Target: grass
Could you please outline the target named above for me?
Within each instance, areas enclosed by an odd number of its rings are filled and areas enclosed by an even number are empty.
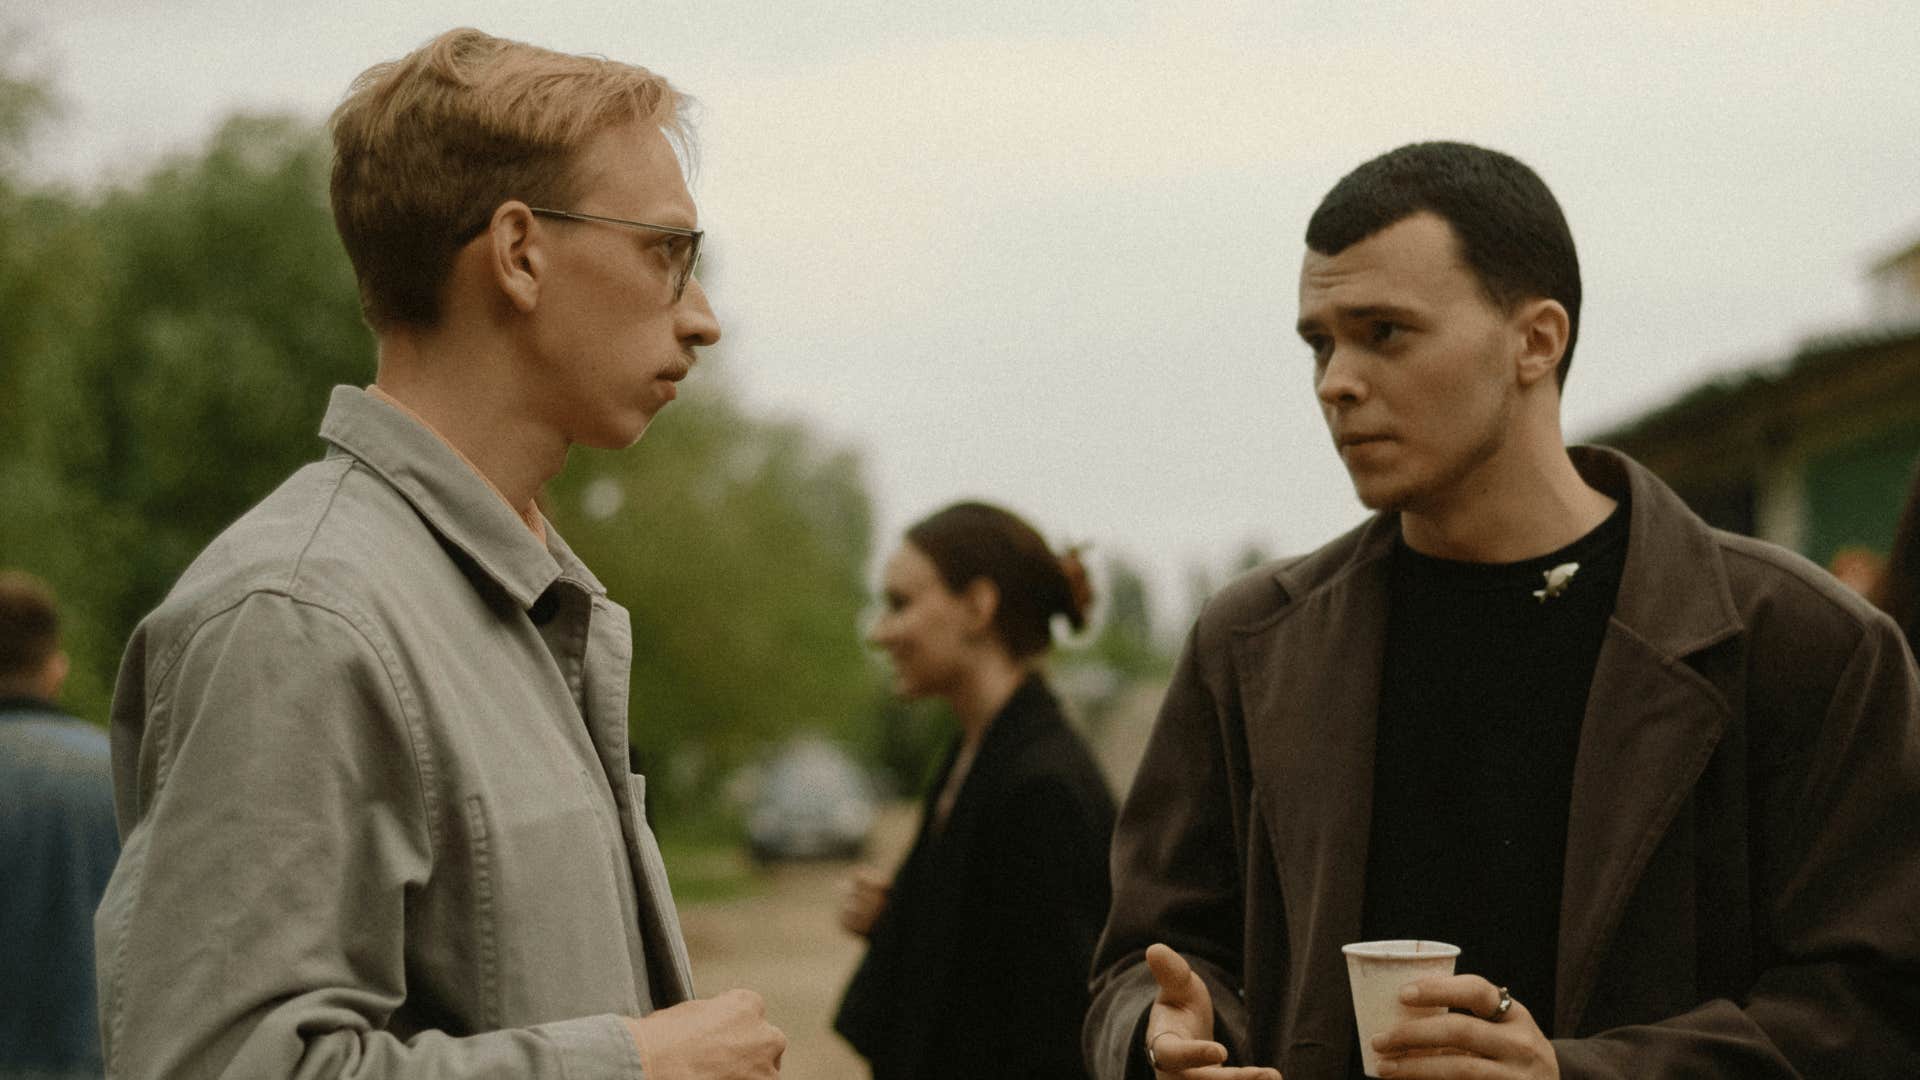
[[[662,830],[657,834],[676,905],[683,906],[732,900],[761,895],[768,891],[769,883],[755,871],[737,827],[708,822],[688,827]]]

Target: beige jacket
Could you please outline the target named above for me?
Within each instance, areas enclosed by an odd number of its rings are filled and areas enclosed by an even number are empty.
[[[1648,471],[1612,452],[1576,448],[1575,463],[1596,488],[1631,492],[1629,551],[1618,600],[1595,670],[1579,744],[1568,829],[1556,980],[1557,1015],[1541,1018],[1566,1080],[1920,1076],[1920,686],[1896,626],[1805,560],[1766,544],[1710,530]],[[1141,1030],[1155,990],[1140,953],[1158,939],[1185,953],[1205,980],[1236,1062],[1278,1066],[1289,1080],[1345,1080],[1358,1045],[1340,945],[1360,935],[1393,519],[1381,517],[1309,556],[1255,570],[1221,592],[1201,615],[1116,828],[1113,909],[1097,955],[1085,1051],[1101,1080],[1147,1076]]]
[[[640,1078],[639,1057],[622,1020],[692,996],[687,959],[657,846],[643,818],[644,778],[629,775],[627,717],[631,642],[628,615],[551,531],[545,545],[455,452],[421,424],[357,388],[339,387],[321,429],[330,453],[297,473],[214,541],[131,638],[115,695],[112,732],[117,807],[125,848],[96,919],[101,1016],[109,1074],[116,1077],[491,1077]]]

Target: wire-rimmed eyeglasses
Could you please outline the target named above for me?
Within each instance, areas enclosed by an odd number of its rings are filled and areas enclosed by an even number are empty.
[[[662,233],[675,238],[668,246],[669,267],[674,275],[673,302],[678,303],[694,273],[697,264],[704,231],[700,230],[538,207],[529,207],[530,212],[536,215],[569,220],[599,223]]]

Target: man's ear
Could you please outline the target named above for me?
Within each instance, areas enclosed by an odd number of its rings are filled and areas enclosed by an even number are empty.
[[[972,580],[962,593],[962,599],[968,611],[968,629],[976,634],[990,632],[997,614],[1000,598],[998,587],[991,579],[983,576]]]
[[[544,240],[537,221],[527,204],[511,199],[497,207],[487,229],[484,247],[487,260],[488,277],[519,312],[529,313],[537,307],[545,266]]]
[[[1544,378],[1552,378],[1565,352],[1570,332],[1570,319],[1566,310],[1558,301],[1547,298],[1538,298],[1520,303],[1512,316],[1512,324],[1519,336],[1520,349],[1516,361],[1516,375],[1522,387],[1530,387]]]

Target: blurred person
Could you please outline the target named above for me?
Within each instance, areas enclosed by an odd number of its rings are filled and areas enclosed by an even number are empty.
[[[1612,450],[1564,445],[1559,405],[1577,334],[1581,293],[1576,250],[1557,201],[1533,171],[1509,156],[1454,142],[1405,146],[1360,166],[1330,190],[1307,226],[1297,322],[1330,437],[1372,519],[1313,553],[1255,568],[1209,600],[1191,633],[1115,832],[1113,908],[1098,952],[1086,1047],[1098,1077],[1267,1078],[1342,1080],[1361,1072],[1343,943],[1421,937],[1463,947],[1456,975],[1409,982],[1401,1001],[1450,1011],[1396,1025],[1373,1040],[1392,1078],[1886,1077],[1920,1074],[1920,691],[1894,624],[1813,564],[1771,545],[1710,529],[1649,471]]]
[[[1871,597],[1876,596],[1886,569],[1884,558],[1877,552],[1864,546],[1850,545],[1838,549],[1829,561],[1828,570],[1843,584],[1862,596]]]
[[[774,1078],[785,1041],[747,990],[696,1000],[679,924],[628,754],[629,617],[543,518],[534,498],[576,445],[621,449],[638,440],[719,328],[694,270],[701,235],[681,167],[683,98],[659,75],[620,62],[558,53],[461,28],[359,76],[333,115],[332,208],[378,348],[374,385],[336,388],[320,432],[330,447],[212,542],[130,640],[113,706],[115,788],[125,849],[96,920],[107,1067],[117,1077]]]
[[[1920,645],[1920,469],[1916,469],[1906,500],[1902,509],[1890,550],[1870,596],[1878,607],[1889,615],[1900,628],[1911,650]]]
[[[19,571],[0,572],[0,1080],[62,1080],[102,1076],[103,1067],[93,981],[93,917],[118,853],[107,733],[62,711],[57,704],[70,667],[61,645],[58,610],[52,592],[38,579]]]
[[[1031,525],[999,507],[964,501],[914,524],[884,567],[884,604],[868,640],[889,655],[897,693],[910,698],[938,698],[950,705],[960,725],[925,801],[917,840],[890,885],[869,875],[856,879],[840,919],[846,929],[871,941],[836,1017],[835,1028],[871,1063],[874,1080],[926,1080],[985,1076],[1055,1080],[1085,1075],[1077,1040],[1088,1002],[1086,974],[1110,895],[1106,864],[1114,813],[1113,798],[1084,741],[1069,726],[1043,672],[1055,615],[1083,628],[1092,591],[1076,551],[1057,557]]]

